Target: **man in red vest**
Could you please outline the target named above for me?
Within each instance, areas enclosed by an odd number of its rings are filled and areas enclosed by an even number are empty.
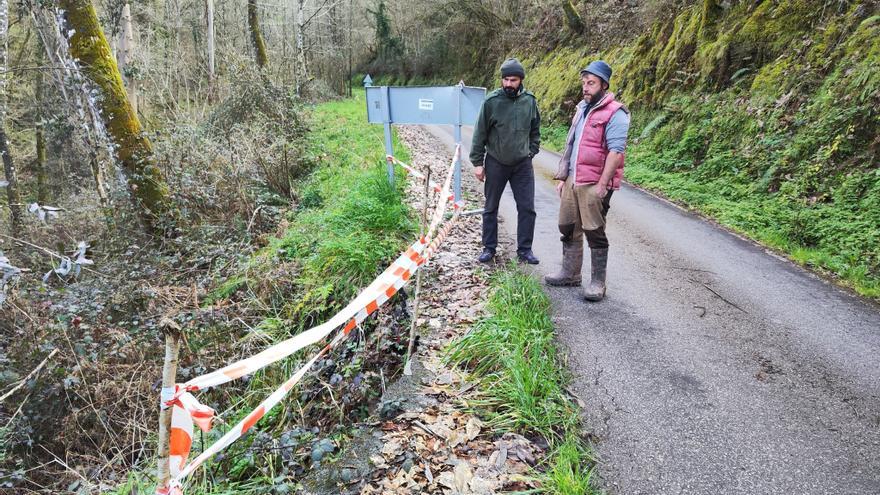
[[[629,110],[608,91],[612,72],[611,68],[605,61],[594,61],[581,71],[583,99],[578,105],[568,134],[566,146],[555,179],[559,181],[557,189],[561,199],[558,222],[563,248],[563,262],[560,272],[545,277],[546,284],[556,286],[580,286],[583,255],[583,237],[586,236],[591,255],[591,282],[582,292],[587,301],[602,301],[606,291],[606,273],[609,243],[605,232],[606,218],[613,192],[619,189],[624,167],[624,156],[630,120]]]

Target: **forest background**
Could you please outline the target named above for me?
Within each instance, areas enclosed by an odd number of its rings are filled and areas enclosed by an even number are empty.
[[[181,375],[196,374],[224,362],[223,343],[242,328],[260,329],[237,353],[294,332],[334,311],[415,228],[412,215],[400,207],[399,188],[387,188],[363,162],[377,164],[382,157],[380,134],[356,131],[348,115],[310,113],[312,103],[349,96],[368,72],[378,84],[455,84],[496,86],[501,59],[519,56],[527,67],[526,87],[539,97],[545,147],[559,149],[579,93],[579,69],[598,57],[614,66],[612,89],[634,112],[626,175],[634,183],[666,195],[872,299],[880,297],[880,21],[877,1],[728,1],[418,0],[82,1],[2,0],[0,4],[0,126],[7,201],[0,210],[0,244],[4,302],[0,309],[0,391],[12,389],[54,349],[60,350],[36,378],[0,407],[0,482],[9,489],[74,490],[86,480],[115,480],[153,455],[155,376],[164,331],[182,332],[188,339]],[[370,385],[389,364],[369,355],[346,373],[362,378],[344,413],[357,416],[371,399]],[[253,399],[275,376],[262,376],[214,400],[227,405],[243,390]],[[301,407],[314,402],[316,425],[337,414],[319,405],[324,398],[318,385],[302,394]],[[224,470],[243,477],[251,467],[240,456]],[[345,180],[329,174],[332,168],[351,172]],[[341,222],[358,215],[360,223]]]

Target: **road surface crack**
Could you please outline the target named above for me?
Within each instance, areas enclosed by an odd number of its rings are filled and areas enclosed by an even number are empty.
[[[691,279],[692,282],[697,283],[701,285],[711,292],[720,299],[729,305],[746,314],[750,314],[748,312],[736,304],[727,299],[713,289],[706,283],[701,282]]]

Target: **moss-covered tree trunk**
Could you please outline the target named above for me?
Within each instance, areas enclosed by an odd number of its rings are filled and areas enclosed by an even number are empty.
[[[69,37],[69,49],[73,58],[78,59],[84,73],[100,90],[99,104],[101,111],[101,117],[110,137],[114,143],[116,156],[125,172],[132,197],[140,207],[140,213],[151,231],[161,230],[166,222],[173,220],[177,214],[162,172],[154,160],[151,143],[143,132],[139,121],[128,99],[118,67],[98,21],[95,9],[89,0],[59,0],[59,6],[62,10],[65,23],[64,33]]]
[[[6,91],[7,73],[8,33],[8,0],[0,0],[0,159],[2,159],[6,184],[8,204],[10,215],[11,229],[13,236],[17,236],[21,226],[21,208],[16,171],[9,147],[5,129],[7,106]]]
[[[704,42],[714,38],[717,33],[717,24],[723,14],[724,9],[720,0],[704,0],[701,13],[701,22],[699,32],[700,40]]]
[[[256,0],[248,0],[248,22],[257,65],[259,69],[263,70],[267,67],[269,63],[266,45],[263,39],[259,25],[257,5]]]
[[[37,202],[40,204],[46,204],[48,200],[46,181],[46,148],[44,135],[43,112],[43,88],[44,84],[42,71],[37,71],[35,79],[35,100],[37,117],[35,127],[35,145],[36,157],[34,163],[34,173],[37,183]]]
[[[9,148],[4,123],[0,121],[0,155],[2,159],[6,183],[8,206],[10,210],[10,215],[11,229],[13,236],[17,236],[20,231],[21,225],[21,209],[20,196],[18,190],[18,184],[16,171]]]

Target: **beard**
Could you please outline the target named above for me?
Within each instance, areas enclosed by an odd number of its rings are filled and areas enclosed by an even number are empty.
[[[597,103],[605,96],[606,92],[607,91],[603,90],[591,96],[585,95],[584,94],[584,99],[587,103],[592,105]]]
[[[503,90],[507,96],[511,98],[515,97],[518,93],[520,88],[519,87],[504,87]]]

